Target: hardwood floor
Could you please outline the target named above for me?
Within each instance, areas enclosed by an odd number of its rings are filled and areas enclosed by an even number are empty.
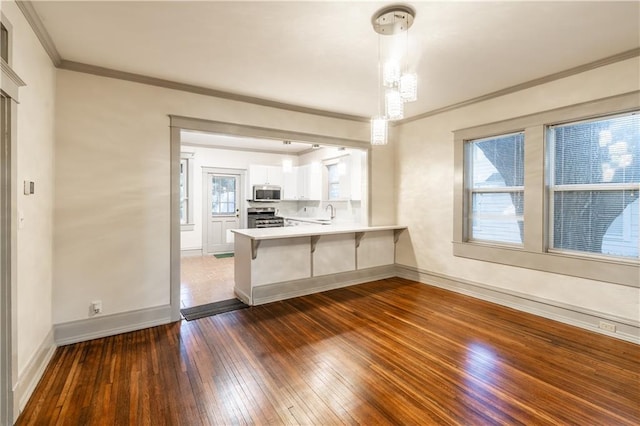
[[[527,424],[636,425],[640,422],[640,346],[635,345],[454,293],[402,279],[389,279],[241,310],[199,320],[168,325],[58,348],[40,383],[17,424],[115,425],[338,424]]]
[[[181,304],[181,308],[193,307],[201,305],[235,298],[234,287],[234,258],[222,258],[218,259],[211,255],[202,256],[184,257],[181,260],[181,290],[180,294]]]

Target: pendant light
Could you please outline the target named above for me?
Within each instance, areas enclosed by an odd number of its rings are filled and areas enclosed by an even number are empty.
[[[392,5],[379,10],[372,18],[372,25],[378,35],[378,116],[371,119],[371,145],[383,145],[388,143],[388,131],[389,121],[398,120],[404,118],[404,103],[417,100],[417,74],[408,72],[408,31],[414,22],[415,10],[405,5]],[[405,37],[405,52],[391,51],[382,52],[383,36],[395,36],[404,33]],[[397,51],[397,42],[394,47]]]

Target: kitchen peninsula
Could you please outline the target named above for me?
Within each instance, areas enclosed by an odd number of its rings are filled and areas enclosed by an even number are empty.
[[[235,292],[238,298],[250,305],[256,305],[394,276],[395,247],[399,234],[407,228],[403,226],[360,226],[315,225],[311,226],[252,229],[234,229],[235,275]]]

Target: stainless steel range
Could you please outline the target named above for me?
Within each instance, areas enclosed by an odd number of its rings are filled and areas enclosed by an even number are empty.
[[[275,215],[276,207],[252,207],[247,209],[248,228],[259,228],[284,227],[284,219]]]

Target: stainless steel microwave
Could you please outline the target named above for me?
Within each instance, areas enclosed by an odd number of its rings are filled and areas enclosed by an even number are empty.
[[[280,186],[268,185],[253,185],[253,201],[268,202],[272,202],[281,200],[281,193],[282,191]]]

